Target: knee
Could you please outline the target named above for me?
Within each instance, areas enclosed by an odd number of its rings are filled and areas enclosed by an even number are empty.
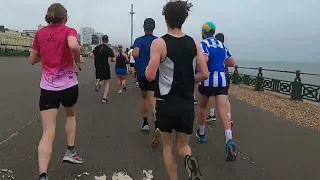
[[[48,129],[43,131],[42,139],[40,140],[44,140],[48,142],[53,142],[55,137],[55,129]]]

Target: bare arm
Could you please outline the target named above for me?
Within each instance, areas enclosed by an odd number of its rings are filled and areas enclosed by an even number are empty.
[[[128,62],[129,60],[128,55],[125,53],[123,53],[124,58],[125,56],[125,61]]]
[[[235,62],[234,58],[231,53],[229,49],[225,47],[226,55],[225,53],[226,60],[225,61],[225,65],[228,67],[234,67],[235,66]]]
[[[92,52],[91,51],[90,56],[93,60],[95,57],[94,53]]]
[[[33,41],[32,48],[30,50],[29,63],[32,65],[39,63],[41,61],[40,52],[40,48],[39,44],[37,40],[37,33]]]
[[[37,63],[41,62],[41,59],[39,51],[37,51],[33,49],[31,49],[29,59],[30,64],[33,65],[37,64]]]
[[[234,57],[232,57],[228,58],[225,62],[225,65],[228,67],[234,67],[235,66],[235,62]]]
[[[139,58],[139,54],[140,48],[136,47],[136,49],[135,47],[132,54],[134,58]]]
[[[156,77],[156,74],[158,70],[161,60],[162,49],[163,49],[165,43],[163,39],[161,38],[160,38],[153,41],[150,50],[150,60],[145,72],[146,79],[149,81],[153,81]]]
[[[197,56],[196,58],[197,68],[199,72],[195,75],[195,83],[198,83],[202,81],[207,79],[209,75],[208,66],[207,68],[207,63],[203,54],[202,48],[200,47],[199,42],[198,44],[195,40],[195,42],[197,49]]]
[[[76,62],[79,63],[81,62],[81,57],[80,59],[81,53],[80,46],[78,42],[77,37],[73,36],[68,36],[67,41],[68,41],[68,45],[71,50],[73,55]]]

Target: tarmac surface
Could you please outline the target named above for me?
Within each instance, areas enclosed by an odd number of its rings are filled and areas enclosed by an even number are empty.
[[[77,109],[78,122],[77,127],[76,149],[85,162],[82,166],[63,163],[62,158],[66,149],[66,139],[64,131],[65,120],[62,108],[58,116],[56,137],[49,172],[50,180],[78,180],[109,179],[160,180],[168,179],[164,166],[161,147],[151,148],[152,133],[141,133],[140,128],[142,121],[139,114],[140,94],[132,82],[132,77],[128,81],[128,90],[121,95],[117,94],[116,76],[112,74],[111,90],[108,104],[101,104],[102,91],[98,92],[94,91],[94,70],[92,60],[87,59],[79,74],[80,86],[80,94]],[[276,117],[272,114],[246,103],[230,97],[232,108],[232,116],[235,123],[233,134],[238,149],[236,162],[228,163],[224,161],[224,134],[220,120],[208,125],[206,131],[207,143],[200,144],[195,136],[191,136],[191,146],[194,154],[198,157],[202,173],[207,180],[299,180],[320,179],[319,167],[320,161],[320,133],[296,125],[284,119]],[[27,180],[37,179],[38,175],[37,156],[37,148],[42,132],[42,128],[38,110],[40,70],[40,65],[30,66],[27,58],[0,58],[0,180]],[[178,166],[180,179],[187,180],[183,167],[183,159],[178,157]],[[195,120],[195,130],[198,124]]]

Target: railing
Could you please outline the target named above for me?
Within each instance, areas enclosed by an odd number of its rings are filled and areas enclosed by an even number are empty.
[[[320,86],[309,84],[302,83],[300,75],[304,75],[317,76],[320,78],[320,74],[310,73],[301,72],[300,70],[295,71],[283,71],[279,70],[265,69],[261,67],[257,68],[252,68],[235,66],[234,72],[231,75],[231,80],[232,84],[244,84],[249,86],[253,86],[255,91],[262,91],[266,90],[283,94],[290,96],[292,100],[298,100],[302,101],[304,99],[312,101],[319,102],[320,104]],[[262,71],[268,71],[286,73],[292,73],[296,75],[293,81],[289,81],[264,77]],[[239,69],[243,69],[258,70],[258,74],[256,76],[244,74],[239,73]]]

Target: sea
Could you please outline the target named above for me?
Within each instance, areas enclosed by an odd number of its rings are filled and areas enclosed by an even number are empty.
[[[317,75],[301,75],[301,77],[302,83],[315,85],[320,86],[320,62],[291,62],[269,61],[255,61],[237,60],[236,63],[238,66],[245,67],[256,68],[261,67],[267,69],[277,70],[294,71],[299,70],[303,73],[310,73],[319,74]],[[268,71],[262,71],[264,77],[266,77],[270,78],[291,81],[293,81],[295,77],[295,73],[272,72]],[[256,75],[258,74],[258,70],[251,70],[239,68],[238,70],[240,74]],[[233,73],[234,68],[230,68],[229,71]]]

